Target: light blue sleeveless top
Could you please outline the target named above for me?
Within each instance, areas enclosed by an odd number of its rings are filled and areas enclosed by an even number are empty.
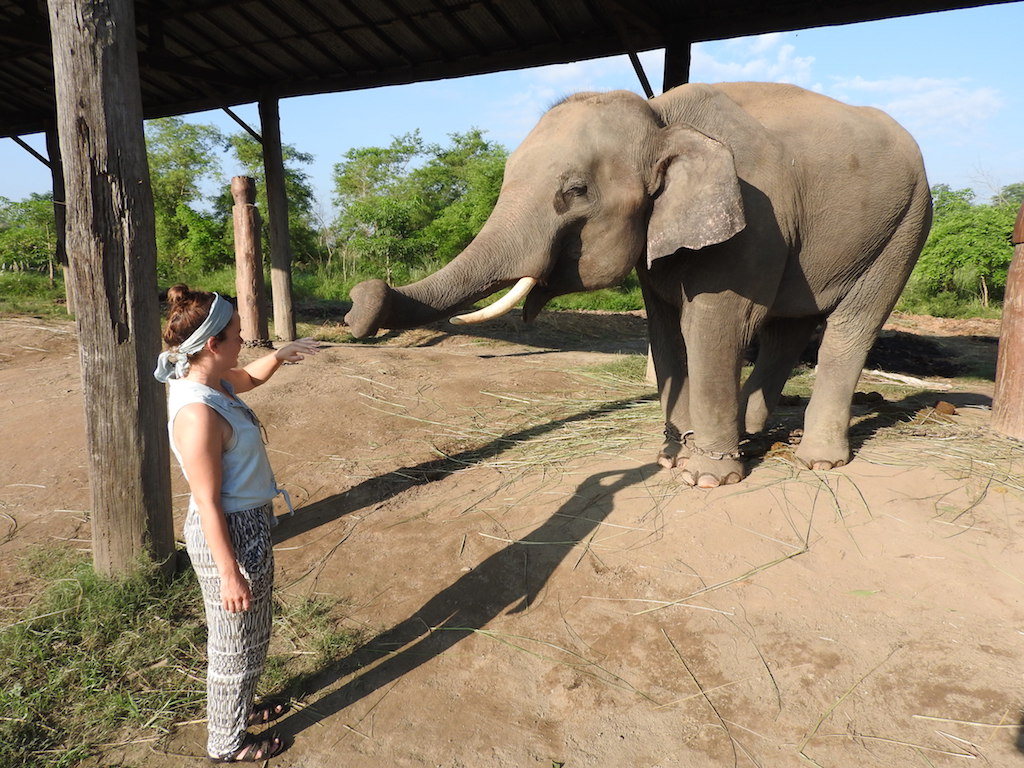
[[[234,395],[232,385],[222,380],[222,385],[232,396],[228,396],[208,386],[185,379],[171,379],[168,383],[168,429],[171,448],[184,474],[181,455],[174,441],[173,428],[174,419],[181,408],[192,403],[202,403],[213,409],[226,420],[232,429],[232,434],[222,455],[221,502],[224,513],[237,512],[256,508],[268,503],[279,493],[264,445],[259,421],[253,411]],[[196,509],[195,501],[190,495],[189,508]]]

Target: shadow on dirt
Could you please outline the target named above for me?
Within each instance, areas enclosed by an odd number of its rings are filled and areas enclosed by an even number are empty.
[[[991,397],[977,393],[927,392],[909,395],[897,401],[884,400],[876,393],[878,399],[858,391],[852,410],[853,418],[849,433],[849,445],[852,459],[856,459],[857,454],[869,440],[881,430],[899,424],[906,424],[916,421],[923,423],[930,419],[949,420],[950,416],[934,408],[940,401],[957,408],[972,407],[991,408]],[[749,474],[769,455],[782,455],[796,463],[795,449],[799,442],[799,435],[808,398],[801,397],[788,405],[778,407],[772,417],[772,425],[762,433],[750,436],[740,447]]]
[[[521,344],[539,348],[521,355],[541,355],[551,350],[601,352],[617,354],[646,354],[648,343],[647,320],[644,312],[546,311],[528,325],[515,312],[480,325],[454,326],[443,320],[423,327],[433,334],[413,342],[413,346],[436,346],[452,338],[461,337]],[[889,329],[882,332],[869,354],[865,367],[920,377],[951,377],[969,374],[994,381],[998,336],[934,336]],[[815,365],[820,335],[819,330],[801,357],[801,361],[809,365]],[[370,344],[390,343],[402,336],[403,332],[389,331],[376,338],[359,342]],[[338,309],[322,313],[316,318],[341,320],[347,305],[340,305]],[[756,342],[748,352],[748,359],[752,362],[756,352]]]
[[[652,395],[613,401],[566,418],[552,421],[501,437],[480,447],[467,450],[449,457],[398,469],[381,476],[366,480],[346,491],[302,507],[294,517],[282,519],[273,532],[274,543],[278,544],[356,511],[385,501],[413,487],[439,480],[452,473],[495,457],[515,446],[572,423],[587,420],[632,407],[638,403],[657,400],[656,395]]]
[[[613,510],[616,493],[645,481],[660,469],[652,465],[593,474],[581,483],[569,500],[538,528],[496,552],[422,605],[403,621],[368,642],[344,660],[325,669],[306,680],[299,697],[305,699],[331,687],[350,674],[358,675],[281,723],[280,732],[290,738],[365,697],[398,681],[402,676],[446,652],[458,642],[480,630],[503,612],[515,613],[527,611],[555,570],[576,545],[586,540]]]

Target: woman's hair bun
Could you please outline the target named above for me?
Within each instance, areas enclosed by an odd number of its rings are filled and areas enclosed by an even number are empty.
[[[168,305],[172,306],[188,302],[192,297],[194,292],[185,284],[178,283],[170,287],[167,292],[167,299]]]

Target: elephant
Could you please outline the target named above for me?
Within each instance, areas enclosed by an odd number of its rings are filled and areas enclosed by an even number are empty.
[[[478,235],[451,262],[419,282],[396,289],[377,279],[355,285],[346,321],[355,337],[434,322],[511,285],[508,295],[478,312],[452,318],[452,322],[477,322],[510,310],[524,295],[523,316],[528,323],[553,296],[614,286],[635,268],[647,312],[651,354],[665,420],[665,441],[657,457],[662,466],[678,468],[687,485],[709,488],[740,481],[746,473],[739,447],[744,433],[762,432],[789,374],[812,334],[823,324],[815,381],[796,458],[809,469],[828,470],[848,463],[851,400],[867,354],[900,295],[929,232],[933,205],[920,151],[914,139],[890,117],[877,109],[851,106],[797,86],[771,83],[690,83],[648,100],[628,91],[574,93],[549,109],[508,159],[497,203]],[[759,349],[752,373],[741,383],[742,355],[756,335]]]

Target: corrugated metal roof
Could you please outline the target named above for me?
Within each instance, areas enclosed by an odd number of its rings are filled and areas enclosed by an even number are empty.
[[[197,0],[151,0],[135,4],[143,105],[147,118],[252,102],[264,96],[281,97],[389,85],[505,70],[659,48],[680,40],[699,41],[1011,1],[953,2],[943,0],[779,0],[769,3],[758,0]],[[0,0],[0,136],[41,131],[54,114],[53,75],[46,8],[42,0]]]

